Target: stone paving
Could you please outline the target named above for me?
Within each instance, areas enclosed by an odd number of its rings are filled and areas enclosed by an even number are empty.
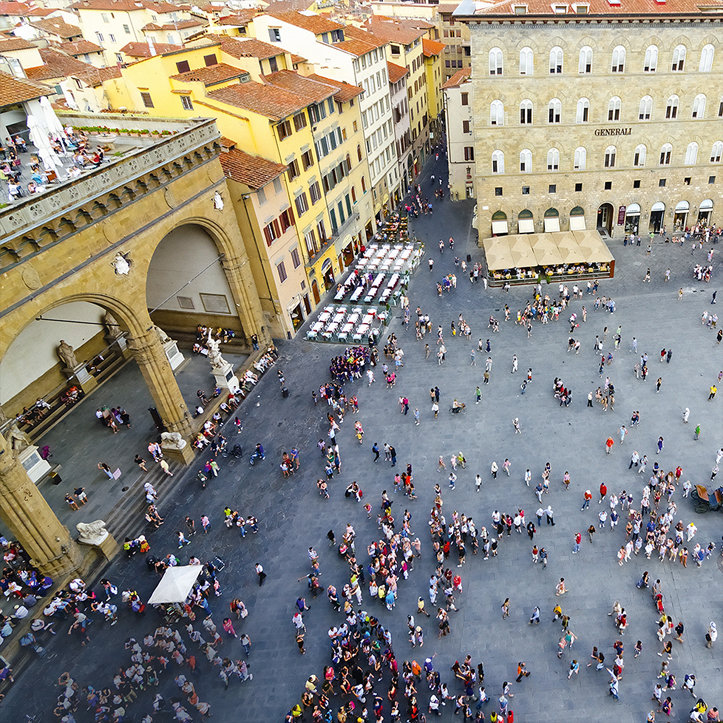
[[[675,495],[680,520],[698,525],[697,542],[717,541],[713,557],[700,568],[637,558],[620,568],[615,557],[625,531],[600,530],[591,545],[584,536],[581,553],[572,555],[573,534],[597,522],[598,504],[581,513],[582,493],[605,481],[612,491],[631,490],[638,504],[643,480],[627,468],[634,448],[667,469],[682,465],[684,480],[707,482],[723,438],[720,399],[707,402],[708,391],[723,363],[713,332],[698,321],[709,303],[721,267],[716,258],[713,286],[692,281],[690,269],[706,253],[659,242],[651,252],[612,241],[617,278],[602,282],[599,293],[616,299],[617,313],[593,312],[591,295],[571,304],[574,311],[587,306],[587,322],[574,332],[583,343],[579,356],[567,354],[568,323],[534,324],[531,340],[520,326],[502,322],[499,335],[486,328],[490,313],[502,320],[501,307],[522,308],[531,289],[489,290],[460,278],[457,289],[439,300],[433,282],[455,268],[448,248],[440,258],[437,241],[454,234],[459,257],[483,258],[468,231],[473,204],[443,202],[413,229],[436,260],[433,274],[422,265],[410,284],[411,309],[418,305],[446,330],[447,362],[441,368],[396,318],[391,325],[407,355],[395,389],[387,390],[379,379],[370,389],[363,380],[348,386],[359,398],[365,445],[357,445],[349,416],[339,435],[343,472],[330,483],[331,500],[322,500],[314,483],[323,472],[315,442],[325,434],[326,406],[313,407],[310,392],[327,378],[329,358],[342,347],[297,341],[280,343],[280,362],[292,395],[282,399],[274,373],[267,375],[244,405],[244,449],[263,441],[268,458],[250,469],[247,459],[220,458],[221,476],[202,491],[193,480],[193,467],[174,501],[161,510],[167,524],[149,537],[154,555],[176,552],[175,534],[186,514],[211,516],[209,535],[198,534],[181,554],[223,559],[222,596],[210,605],[219,628],[232,597],[242,597],[251,614],[235,628],[248,632],[254,642],[249,659],[255,679],[242,685],[233,680],[228,692],[202,657],[192,678],[201,699],[211,702],[216,720],[279,721],[299,698],[306,678],[329,662],[327,629],[341,620],[321,595],[305,615],[307,655],[299,657],[291,622],[295,597],[304,593],[310,544],[320,552],[322,586],[347,582],[347,568],[325,541],[329,527],[340,536],[347,521],[356,528],[358,558],[379,533],[360,505],[344,498],[343,487],[357,479],[376,510],[382,489],[392,490],[393,470],[382,460],[372,463],[371,443],[395,445],[400,466],[413,463],[418,500],[395,499],[396,516],[409,508],[414,532],[423,541],[422,557],[401,587],[395,611],[389,612],[365,593],[364,606],[391,629],[398,660],[431,657],[453,693],[458,691],[448,667],[468,654],[485,664],[487,692],[495,701],[505,680],[514,681],[517,662],[524,659],[533,675],[514,687],[510,705],[517,721],[589,720],[645,721],[660,660],[650,593],[634,586],[643,569],[662,580],[666,610],[686,623],[685,643],[675,645],[671,667],[681,687],[684,673],[696,673],[696,694],[720,708],[723,702],[720,648],[706,649],[703,638],[709,621],[721,619],[720,514],[694,515],[690,501]],[[462,573],[464,589],[451,620],[451,636],[438,640],[433,618],[421,622],[427,636],[423,650],[409,648],[405,624],[434,567],[426,526],[435,482],[442,484],[446,515],[457,509],[489,528],[491,511],[524,509],[531,519],[539,503],[522,478],[528,466],[537,480],[547,460],[552,466],[549,501],[555,512],[556,526],[541,525],[535,540],[551,552],[548,569],[532,564],[527,536],[504,536],[497,559],[468,554]],[[95,621],[89,647],[81,650],[78,639],[60,635],[48,645],[48,654],[17,682],[0,707],[0,716],[19,721],[21,712],[35,712],[48,721],[55,696],[54,681],[66,668],[81,685],[110,686],[113,671],[128,660],[121,643],[129,634],[139,638],[158,624],[152,610],[139,620],[125,609],[114,629]],[[628,609],[625,666],[618,703],[607,694],[607,673],[584,667],[594,644],[611,660],[617,633],[607,613],[616,599]],[[616,388],[616,411],[585,407],[586,393],[601,384],[592,342],[608,326],[607,352],[617,325],[622,325],[623,343],[608,371]],[[471,366],[468,342],[448,336],[449,323],[461,313],[472,326],[472,340],[491,338],[493,371],[480,405],[474,405],[474,389],[483,379],[485,353]],[[147,597],[158,580],[139,559],[119,559],[107,574],[122,589],[131,586]],[[224,504],[260,518],[260,533],[241,538],[221,525]],[[559,661],[554,654],[560,630],[550,611],[559,600],[579,640]],[[437,457],[462,450],[468,460],[453,492],[445,487],[446,475],[437,472]],[[301,450],[302,470],[286,481],[278,470],[281,452],[295,445]],[[644,383],[633,375],[632,335],[650,356],[651,379]],[[552,395],[552,380],[558,375],[575,392],[572,406],[561,409]],[[672,694],[678,720],[685,720],[693,699],[679,689]],[[142,693],[129,710],[137,720],[149,710],[152,693]],[[429,387],[441,388],[440,416],[435,422],[430,411]],[[490,463],[511,459],[511,476],[490,477]],[[226,639],[219,653],[244,657],[239,641]],[[175,692],[171,667],[159,690],[169,699]],[[452,416],[447,409],[455,397],[468,403],[466,413]],[[520,395],[521,373],[532,367],[535,381]],[[580,674],[568,682],[566,674],[573,656],[582,664]],[[269,577],[258,587],[253,565],[262,561]],[[532,628],[527,621],[535,604],[542,609],[542,623]],[[656,361],[662,347],[674,350],[670,365]],[[408,395],[412,411],[403,417],[396,399]],[[560,600],[553,593],[561,576],[570,591]],[[609,434],[617,440],[611,456],[605,456],[603,444]],[[509,596],[512,614],[503,622],[499,606]],[[616,432],[623,422],[631,432],[621,447]],[[46,682],[34,691],[30,711],[27,696],[36,677]],[[641,425],[630,430],[631,411],[640,409]],[[474,474],[479,471],[484,480],[480,494],[474,493]],[[661,434],[666,442],[661,456],[655,456],[655,442]],[[565,469],[571,473],[571,488],[565,492],[561,480]],[[633,660],[633,643],[643,641],[642,656]],[[512,354],[519,356],[519,373],[510,374]],[[512,418],[519,417],[522,435],[513,435]],[[682,424],[681,409],[691,409],[690,425]],[[423,710],[427,710],[425,685],[418,686]],[[641,283],[648,265],[652,271],[652,283]],[[693,440],[694,425],[702,425],[701,439]],[[415,427],[412,410],[421,411],[421,424]],[[672,281],[663,283],[665,268],[672,268]],[[657,376],[664,378],[660,394],[654,390]],[[77,721],[92,720],[81,708]],[[454,720],[449,704],[442,719]]]

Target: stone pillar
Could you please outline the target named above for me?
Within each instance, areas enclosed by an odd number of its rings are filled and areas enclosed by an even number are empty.
[[[185,439],[189,439],[193,431],[189,412],[172,371],[170,363],[157,333],[152,328],[141,336],[130,338],[129,345],[165,426],[169,432],[179,432]]]
[[[222,260],[222,265],[237,308],[237,312],[241,320],[245,335],[248,339],[255,333],[259,339],[260,344],[267,344],[271,340],[270,331],[263,323],[263,314],[251,270],[247,254],[243,252],[232,257],[226,255]]]
[[[17,539],[29,555],[33,564],[57,581],[63,580],[81,566],[83,554],[66,527],[62,525],[42,495],[30,479],[4,437],[0,434],[0,517],[9,530]]]

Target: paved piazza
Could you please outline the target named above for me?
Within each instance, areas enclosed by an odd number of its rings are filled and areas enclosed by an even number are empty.
[[[533,287],[514,288],[508,293],[471,284],[459,270],[457,288],[438,299],[434,282],[455,269],[449,247],[439,256],[438,239],[455,236],[455,254],[481,261],[482,253],[468,233],[473,205],[444,202],[413,226],[435,263],[430,274],[425,257],[410,286],[411,325],[405,331],[398,306],[391,327],[406,355],[394,389],[385,388],[380,366],[371,389],[364,378],[345,387],[359,398],[359,417],[348,413],[338,435],[343,471],[330,482],[331,500],[323,500],[314,484],[324,473],[316,443],[327,432],[326,404],[313,405],[310,392],[328,379],[329,360],[344,348],[300,340],[280,343],[280,362],[292,395],[282,399],[274,370],[266,376],[242,407],[244,452],[260,440],[267,450],[266,461],[249,468],[248,459],[219,458],[221,476],[200,490],[192,466],[174,502],[161,505],[166,525],[149,535],[153,555],[223,559],[220,596],[210,601],[213,618],[224,638],[218,654],[246,659],[240,641],[228,638],[220,628],[232,598],[241,597],[250,613],[235,629],[251,635],[250,682],[231,681],[228,689],[181,627],[185,644],[198,660],[195,672],[171,662],[160,683],[128,706],[127,720],[141,721],[158,691],[169,701],[179,693],[173,679],[180,671],[193,681],[200,700],[209,702],[216,721],[280,721],[301,696],[306,679],[330,662],[328,629],[343,622],[322,593],[314,600],[306,591],[309,545],[319,552],[322,588],[334,583],[339,592],[349,580],[348,567],[326,541],[330,527],[340,539],[348,522],[355,527],[358,560],[367,563],[366,545],[381,536],[375,520],[384,488],[391,494],[398,529],[405,509],[411,513],[411,530],[422,542],[422,554],[406,580],[400,579],[396,608],[390,612],[364,590],[363,607],[391,631],[397,661],[431,659],[453,696],[464,691],[449,668],[470,653],[473,665],[484,662],[488,721],[506,681],[512,682],[509,704],[516,721],[646,721],[660,663],[656,612],[650,590],[635,589],[643,570],[661,580],[665,611],[685,623],[684,643],[674,641],[670,669],[677,677],[677,689],[671,693],[676,720],[687,720],[694,698],[682,688],[685,674],[696,675],[695,697],[722,708],[721,641],[708,650],[704,638],[711,619],[722,625],[721,513],[694,514],[692,502],[675,491],[676,521],[695,522],[697,533],[687,547],[715,541],[715,551],[701,566],[646,560],[643,552],[620,567],[616,554],[625,540],[625,512],[616,530],[598,529],[598,486],[604,481],[611,493],[630,492],[638,509],[646,477],[627,468],[634,449],[667,471],[682,466],[682,480],[707,483],[723,440],[722,398],[708,401],[709,390],[723,366],[723,354],[713,331],[700,323],[701,313],[722,308],[709,303],[721,270],[716,245],[712,285],[694,281],[691,270],[709,252],[656,241],[651,252],[612,241],[617,278],[601,281],[598,295],[614,298],[616,312],[594,311],[592,294],[570,304],[580,323],[583,303],[588,317],[571,335],[582,342],[579,355],[567,352],[569,309],[554,324],[533,323],[530,339],[524,328],[504,320],[503,307],[523,309]],[[524,511],[533,522],[538,504],[534,489],[548,460],[551,464],[549,493],[542,500],[554,510],[555,527],[541,523],[534,541],[549,552],[548,568],[533,563],[527,534],[502,535],[495,558],[469,552],[461,569],[453,552],[447,565],[462,576],[463,593],[456,596],[457,612],[450,612],[451,635],[438,639],[435,617],[419,619],[425,635],[423,648],[410,648],[405,621],[422,595],[429,604],[428,580],[435,567],[428,524],[435,483],[441,484],[447,522],[456,509],[493,533],[491,513]],[[118,626],[94,621],[87,648],[61,624],[44,657],[23,674],[0,707],[2,719],[19,722],[26,711],[47,722],[59,689],[54,683],[66,669],[80,686],[111,687],[115,670],[130,663],[123,643],[130,635],[140,641],[160,623],[153,609],[138,617],[117,600],[121,612]],[[602,384],[594,342],[607,326],[606,355],[618,326],[622,325],[622,343],[604,372],[615,385],[615,411],[586,407],[586,395]],[[129,561],[121,556],[106,574],[120,589],[136,588],[146,600],[158,579],[139,556]],[[609,673],[586,667],[594,644],[612,667],[615,639],[624,640],[624,669],[617,702],[608,694]],[[222,524],[226,504],[260,520],[260,533],[243,538]],[[210,530],[177,552],[176,535],[186,515],[210,517]],[[307,597],[305,656],[298,653],[292,621],[295,599]],[[560,622],[552,622],[554,604],[559,603],[577,640],[557,659]],[[412,463],[417,500],[393,493],[393,475]],[[474,367],[469,354],[479,338],[490,339],[493,364],[489,386],[481,384],[487,352],[477,352]],[[281,453],[299,447],[302,469],[287,480],[279,472]],[[434,332],[421,342],[414,340],[414,309],[419,305],[430,316]],[[648,381],[635,379],[631,337],[650,358]],[[372,461],[373,442],[395,446],[398,466]],[[629,627],[621,639],[609,614],[616,599],[627,609]],[[447,486],[450,455],[462,451],[467,460],[452,491]],[[355,479],[373,509],[373,519],[343,491]],[[555,376],[574,392],[571,406],[561,408],[551,392]],[[472,329],[471,342],[449,336],[461,313]],[[443,326],[447,357],[444,366],[436,364],[436,325]],[[374,687],[384,698],[384,721],[389,721],[388,675]],[[441,389],[439,419],[430,412],[429,389]],[[420,707],[426,715],[429,692],[424,679],[417,685]],[[466,413],[453,416],[448,410],[454,397],[467,403]],[[269,577],[259,588],[253,564],[261,561]],[[358,445],[352,425],[357,418],[364,424],[364,445]],[[518,661],[525,661],[531,676],[515,684]],[[534,377],[523,396],[519,387],[529,367]],[[535,605],[542,611],[539,626],[527,623]],[[594,493],[590,509],[580,510],[586,488]],[[441,719],[459,721],[449,700]],[[490,313],[500,320],[499,334],[486,327]],[[580,673],[567,680],[571,659],[580,661]],[[660,349],[673,349],[671,363],[659,363]],[[410,398],[409,415],[400,414],[399,396]],[[81,702],[75,720],[94,720]],[[583,533],[580,554],[573,554],[575,532]],[[569,592],[556,598],[555,587],[562,577]],[[501,604],[509,597],[510,617],[502,619]],[[622,446],[618,440],[621,423],[630,430]],[[448,472],[437,471],[438,456],[445,456]],[[604,452],[608,435],[616,441],[610,456]],[[522,480],[526,467],[533,473],[530,489]],[[640,425],[630,426],[632,411],[640,410]],[[592,523],[598,530],[591,545],[586,532]],[[501,467],[495,480],[489,471],[493,459]],[[501,468],[506,457],[512,462],[509,478]],[[519,357],[519,372],[511,373],[512,355]],[[572,479],[567,492],[561,480],[566,470]],[[482,475],[481,492],[475,493],[475,473]],[[683,408],[690,407],[690,423],[682,424]],[[475,405],[474,391],[479,383],[483,401]],[[635,641],[643,641],[642,655],[634,657]],[[405,714],[403,680],[397,697]],[[433,353],[425,361],[424,342],[429,341]],[[656,455],[656,441],[664,437],[663,453]],[[420,409],[421,424],[414,425],[413,409]],[[522,434],[514,435],[513,418],[518,418]],[[557,298],[557,285],[542,290]],[[228,424],[231,445],[239,439]],[[649,266],[652,282],[642,283]]]

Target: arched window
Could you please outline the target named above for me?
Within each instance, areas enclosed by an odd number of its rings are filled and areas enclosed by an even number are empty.
[[[494,100],[490,106],[490,125],[500,126],[504,125],[504,106],[500,100]]]
[[[581,74],[591,74],[593,54],[591,46],[583,46],[579,52],[579,65],[578,72]]]
[[[499,150],[495,150],[492,154],[492,174],[500,174],[504,173],[504,153]]]
[[[576,116],[576,123],[585,123],[589,121],[589,110],[590,106],[588,98],[580,98],[577,103]]]
[[[644,61],[644,72],[655,72],[657,68],[658,54],[658,46],[652,45],[646,49]]]
[[[528,47],[523,47],[520,51],[519,69],[520,75],[533,75],[533,53],[532,49]]]
[[[650,120],[652,113],[652,106],[653,102],[650,96],[647,95],[640,99],[639,110],[639,120]]]
[[[604,168],[614,168],[616,160],[616,146],[608,146],[605,151],[604,160]]]
[[[711,72],[714,56],[714,46],[711,44],[707,44],[702,48],[699,68],[699,72]]]
[[[661,148],[659,159],[659,165],[669,165],[671,161],[672,151],[672,145],[666,142]]]
[[[496,47],[489,50],[489,75],[502,75],[503,71],[503,57],[502,50]]]
[[[553,98],[548,105],[548,123],[553,124],[559,124],[561,121],[561,102],[558,98]]]
[[[583,147],[577,147],[574,152],[574,170],[586,170],[586,149]]]
[[[520,123],[530,125],[533,121],[533,108],[532,101],[528,99],[521,101],[520,108]]]
[[[550,50],[549,61],[549,70],[550,74],[561,74],[563,71],[563,50],[559,46],[555,46]]]
[[[626,57],[626,49],[622,46],[617,46],[613,49],[612,56],[611,72],[616,73],[620,73],[624,72],[625,61]]]
[[[608,121],[616,121],[620,120],[621,105],[621,101],[619,97],[616,96],[610,99],[608,107],[608,115],[607,117]]]
[[[678,111],[679,99],[677,95],[671,95],[666,104],[666,119],[673,119],[677,118]]]
[[[718,141],[713,144],[711,154],[710,163],[720,163],[723,152],[723,141]]]
[[[520,171],[529,173],[532,169],[532,152],[528,149],[523,149],[520,153]]]
[[[633,165],[636,167],[643,167],[645,166],[647,150],[645,144],[641,144],[636,147],[634,153],[634,160]]]
[[[700,119],[704,117],[705,113],[706,101],[706,96],[703,94],[699,94],[694,98],[692,112],[692,118],[696,119]]]
[[[554,148],[548,150],[547,157],[547,171],[555,171],[559,170],[559,159],[560,157],[558,149]]]
[[[680,72],[684,70],[685,61],[686,55],[686,49],[684,45],[679,45],[674,48],[673,53],[673,57],[671,69],[674,72]]]
[[[698,148],[698,144],[695,142],[691,142],[687,147],[685,157],[685,165],[695,165],[697,162]]]

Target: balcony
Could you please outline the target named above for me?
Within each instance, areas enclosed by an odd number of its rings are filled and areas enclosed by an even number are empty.
[[[305,265],[311,267],[329,250],[330,246],[335,245],[335,254],[339,255],[342,251],[341,243],[346,235],[357,229],[355,228],[360,219],[360,214],[355,210],[336,231],[332,233],[330,239],[320,245],[320,247],[312,256],[307,249],[308,258]]]

